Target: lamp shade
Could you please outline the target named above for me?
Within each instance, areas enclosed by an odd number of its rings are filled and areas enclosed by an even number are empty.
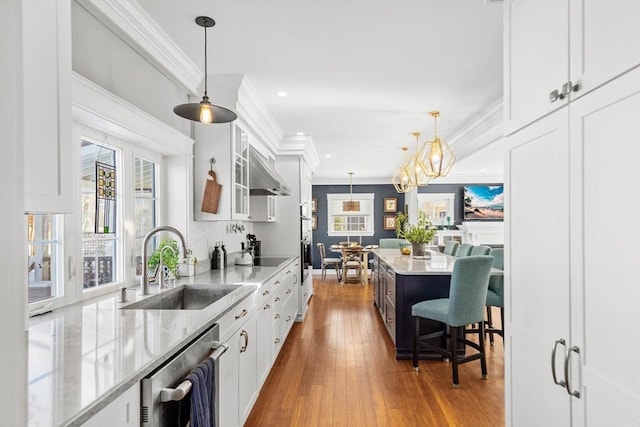
[[[447,176],[451,169],[456,159],[456,158],[450,146],[447,142],[440,139],[437,134],[437,119],[440,113],[437,110],[430,113],[434,119],[434,140],[425,142],[422,154],[422,161],[427,167],[427,173],[429,177],[434,178]]]

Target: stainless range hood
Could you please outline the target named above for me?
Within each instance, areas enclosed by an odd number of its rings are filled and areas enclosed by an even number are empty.
[[[263,195],[261,196],[272,195],[284,196],[292,194],[290,188],[285,184],[283,179],[273,170],[270,167],[267,162],[254,148],[250,147],[249,159],[250,169],[249,175],[250,189],[250,195]]]

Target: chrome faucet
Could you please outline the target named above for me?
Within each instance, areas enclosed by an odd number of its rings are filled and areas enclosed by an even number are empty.
[[[148,244],[152,237],[158,233],[164,231],[171,232],[178,236],[182,244],[183,258],[186,258],[187,254],[187,248],[185,239],[182,233],[173,227],[169,226],[157,226],[146,234],[143,241],[143,252],[142,256],[143,264],[143,269],[141,283],[142,288],[141,291],[141,295],[150,295],[149,288],[149,280],[147,275],[148,263]],[[161,272],[161,278],[163,275]]]

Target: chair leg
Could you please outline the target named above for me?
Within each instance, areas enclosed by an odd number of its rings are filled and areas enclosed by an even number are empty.
[[[487,306],[486,308],[487,316],[487,325],[489,329],[489,331],[490,345],[493,346],[494,344],[494,332],[492,331],[493,327],[492,316],[492,310],[491,306]]]
[[[340,271],[340,269],[337,264],[334,264],[335,270],[336,270],[336,274],[338,282],[340,282],[341,278]]]
[[[481,322],[479,329],[479,338],[478,338],[480,350],[480,357],[481,365],[482,379],[487,379],[487,366],[486,361],[484,341],[485,337],[484,322]]]
[[[419,331],[419,317],[415,316],[414,319],[415,319],[414,323],[413,346],[413,367],[414,371],[418,371],[419,367],[418,363],[419,357],[418,343]]]
[[[458,338],[459,332],[459,327],[450,326],[450,347],[452,368],[453,388],[459,388],[458,364],[457,347]]]

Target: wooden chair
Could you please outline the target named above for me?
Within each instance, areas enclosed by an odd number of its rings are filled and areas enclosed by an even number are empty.
[[[326,271],[327,267],[332,266],[335,268],[338,281],[341,281],[341,268],[342,261],[340,258],[326,257],[325,247],[323,243],[317,243],[317,245],[320,255],[322,270],[321,278],[324,280],[326,279]]]

